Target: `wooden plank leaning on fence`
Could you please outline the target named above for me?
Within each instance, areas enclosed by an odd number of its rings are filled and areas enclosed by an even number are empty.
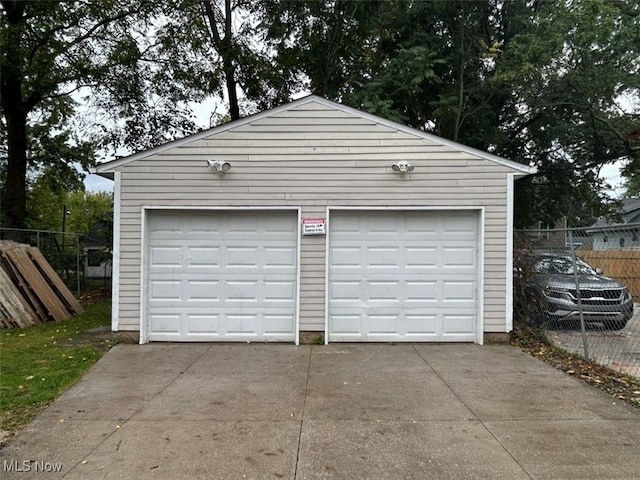
[[[9,248],[17,248],[10,244],[7,246],[6,241],[5,240],[1,254],[2,262],[2,266],[5,270],[8,276],[13,283],[17,290],[21,295],[23,299],[23,303],[32,310],[41,323],[50,320],[50,319],[44,306],[35,293],[30,287],[27,279],[22,274],[6,253]]]
[[[43,305],[49,315],[56,321],[65,319],[71,317],[70,313],[62,301],[50,287],[47,281],[33,263],[31,259],[22,248],[7,249],[3,253],[16,268],[25,281],[26,287],[34,292],[38,299]]]
[[[13,328],[17,327],[24,328],[40,324],[40,320],[27,303],[23,301],[23,298],[20,292],[2,268],[0,268],[0,326],[3,328]]]
[[[76,298],[73,295],[41,253],[36,247],[28,247],[26,250],[33,262],[60,299],[64,302],[68,310],[74,314],[79,314],[83,312],[83,308]]]

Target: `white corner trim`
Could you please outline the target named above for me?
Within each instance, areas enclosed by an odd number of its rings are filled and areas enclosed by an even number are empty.
[[[514,183],[515,175],[509,172],[506,179],[507,183],[506,225],[506,270],[505,275],[506,281],[505,290],[506,294],[505,307],[505,329],[507,333],[513,330],[513,251],[514,245],[513,241],[514,227],[514,203],[515,199],[514,190]]]
[[[481,206],[479,213],[478,252],[478,290],[476,332],[476,343],[480,345],[484,345],[484,329],[485,283],[485,224],[486,220],[485,215],[485,207]]]
[[[140,294],[140,298],[139,302],[140,306],[139,330],[140,340],[139,344],[145,344],[149,342],[149,330],[147,310],[147,298],[148,298],[146,289],[147,277],[147,270],[146,266],[147,262],[147,235],[148,209],[146,206],[142,206],[140,213],[141,217],[140,248],[140,277],[139,282]]]
[[[296,243],[297,247],[296,270],[296,297],[295,301],[296,305],[295,314],[295,344],[296,346],[300,344],[300,326],[301,322],[300,313],[301,289],[301,247],[302,237],[300,233],[300,227],[302,223],[302,209],[300,205],[297,209],[297,217]]]
[[[119,327],[119,300],[120,290],[119,286],[120,274],[120,254],[121,214],[121,172],[114,172],[114,202],[112,239],[113,243],[112,250],[112,296],[111,319],[111,327],[112,331],[118,331]]]
[[[328,346],[329,340],[329,292],[330,284],[329,280],[330,250],[330,237],[331,233],[330,222],[330,207],[327,205],[325,213],[325,227],[326,231],[325,246],[325,270],[324,268],[325,277],[324,296],[325,300],[324,311],[325,309],[324,332],[324,344]]]

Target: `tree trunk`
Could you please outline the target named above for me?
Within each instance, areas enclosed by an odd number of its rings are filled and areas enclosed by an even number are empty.
[[[225,9],[222,28],[224,37],[219,32],[214,6],[212,0],[201,0],[205,10],[205,15],[208,22],[214,45],[223,62],[223,69],[225,77],[225,82],[229,103],[229,111],[231,120],[236,120],[240,118],[240,114],[237,91],[236,71],[233,62],[237,52],[234,46],[232,23],[233,10],[231,0],[224,0],[224,5]]]
[[[460,53],[458,79],[458,100],[457,109],[454,122],[453,141],[458,142],[459,138],[462,120],[462,113],[464,106],[465,84],[464,86],[465,63],[465,16],[464,5],[462,2],[461,7],[459,29],[460,27]]]
[[[235,69],[233,65],[233,61],[229,58],[229,53],[225,53],[223,64],[224,62],[225,79],[229,102],[229,111],[231,120],[236,120],[240,118],[240,112],[237,93],[235,75]]]
[[[8,158],[5,197],[3,204],[5,211],[5,227],[10,228],[26,228],[26,183],[27,161],[26,114],[20,111],[12,112],[5,110],[5,117],[7,129]],[[3,95],[10,95],[6,90]]]
[[[7,43],[10,47],[6,47],[2,76],[2,95],[1,100],[2,112],[5,119],[7,131],[7,171],[5,196],[2,200],[2,207],[5,211],[5,227],[12,228],[26,228],[26,184],[27,162],[27,122],[28,108],[27,104],[23,99],[22,73],[19,67],[22,63],[20,58],[19,47],[22,43],[22,36],[24,32],[24,5],[19,2],[2,2],[6,12],[8,27],[6,31]]]

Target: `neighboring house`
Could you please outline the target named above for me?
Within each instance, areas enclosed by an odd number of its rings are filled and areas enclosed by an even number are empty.
[[[108,226],[102,222],[97,222],[84,240],[84,271],[85,277],[92,278],[109,278],[112,276],[111,243],[105,230]]]
[[[445,341],[482,343],[486,334],[504,334],[512,329],[512,229],[514,177],[532,173],[529,167],[314,96],[310,96],[167,144],[98,166],[94,172],[115,180],[113,307],[112,329],[140,331],[140,341],[298,341],[300,332],[319,332],[329,342]]]
[[[623,200],[620,212],[621,222],[617,223],[612,222],[606,218],[602,217],[595,223],[591,226],[589,231],[593,238],[593,250],[614,250],[640,249],[640,198],[629,198]]]
[[[574,249],[583,248],[591,248],[592,240],[590,236],[579,230],[572,230],[570,235],[566,217],[563,217],[556,221],[554,225],[546,224],[540,221],[533,225],[519,232],[526,237],[523,237],[535,248],[540,249],[566,251],[570,250],[572,241]]]

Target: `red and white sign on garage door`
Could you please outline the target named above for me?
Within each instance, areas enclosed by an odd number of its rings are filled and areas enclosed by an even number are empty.
[[[322,235],[326,234],[325,225],[325,218],[307,218],[302,220],[302,235]]]

